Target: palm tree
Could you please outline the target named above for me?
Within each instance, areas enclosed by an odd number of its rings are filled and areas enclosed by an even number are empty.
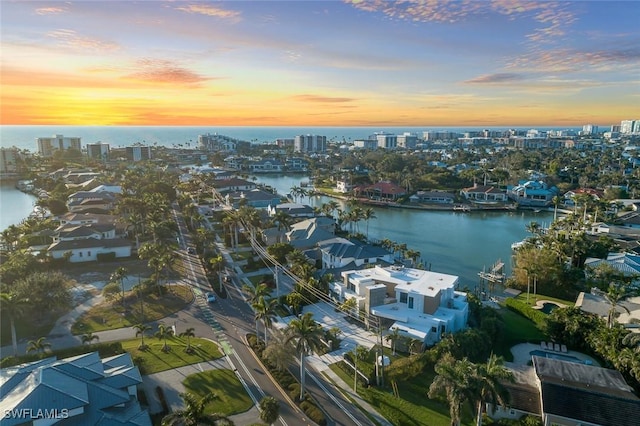
[[[317,350],[321,345],[321,340],[323,336],[322,328],[313,320],[313,314],[308,312],[299,318],[293,319],[285,330],[286,339],[286,343],[295,342],[295,348],[297,353],[300,357],[300,371],[301,381],[300,400],[304,398],[305,371],[305,358],[309,352]]]
[[[124,307],[125,299],[124,278],[126,277],[128,270],[124,267],[119,267],[111,274],[110,279],[111,282],[119,282],[121,287],[122,293],[122,303]]]
[[[260,283],[254,287],[250,285],[245,284],[242,288],[245,293],[249,296],[248,303],[252,305],[255,303],[261,298],[269,296],[271,294],[271,290],[266,283]]]
[[[188,328],[183,332],[179,334],[179,337],[186,337],[187,339],[187,345],[184,351],[190,354],[194,352],[193,348],[191,347],[190,340],[193,337],[195,337],[195,330],[193,327],[189,327],[191,328]]]
[[[365,209],[364,208],[363,217],[363,218],[366,222],[366,235],[368,241],[369,235],[369,222],[371,219],[375,219],[377,217],[373,208],[369,207]]]
[[[390,342],[391,342],[392,348],[392,354],[396,356],[396,345],[402,336],[400,335],[400,331],[398,327],[394,327],[392,332],[385,337],[385,341]]]
[[[140,350],[145,350],[149,347],[145,344],[144,339],[144,337],[146,332],[152,329],[152,327],[142,323],[134,326],[134,328],[136,331],[136,337],[140,336],[141,338],[141,343],[138,348]]]
[[[491,402],[493,405],[498,404],[505,406],[509,396],[508,392],[501,382],[514,380],[512,373],[503,365],[504,361],[502,357],[499,357],[492,353],[486,363],[478,365],[475,376],[475,389],[477,398],[477,416],[476,420],[477,426],[482,426],[482,416],[483,408],[486,402]]]
[[[40,353],[44,353],[52,347],[51,343],[47,342],[45,337],[41,337],[36,340],[32,340],[28,342],[26,349],[26,354],[33,352]]]
[[[285,371],[295,358],[294,354],[286,340],[282,335],[276,334],[269,344],[265,348],[263,352],[263,357],[267,360],[279,371]]]
[[[89,332],[87,333],[86,333],[81,336],[82,344],[86,344],[91,345],[94,340],[99,341],[99,336],[92,333],[93,332]]]
[[[169,352],[171,349],[167,343],[167,338],[173,336],[173,329],[169,326],[163,323],[158,323],[158,329],[155,334],[157,338],[164,341],[163,346],[161,350],[164,352]]]
[[[16,294],[8,293],[0,293],[0,308],[9,317],[13,352],[14,356],[18,356],[17,337],[15,324],[15,320],[24,315],[28,301],[20,298]]]
[[[205,413],[206,406],[217,396],[215,393],[208,393],[199,399],[194,394],[188,393],[180,393],[186,408],[174,412],[165,416],[162,420],[162,426],[188,426],[211,425],[216,425],[217,421],[221,420],[225,420],[227,425],[233,426],[233,422],[223,415],[219,413],[209,414]]]
[[[432,398],[444,394],[449,404],[451,422],[451,426],[459,426],[461,418],[461,407],[464,401],[469,399],[470,393],[472,386],[471,380],[474,374],[475,369],[475,365],[465,358],[461,360],[457,360],[447,352],[435,366],[436,376],[430,386],[427,397]]]
[[[270,396],[266,396],[261,399],[259,404],[260,412],[260,419],[267,424],[271,425],[278,419],[279,415],[279,402],[274,398]]]
[[[254,318],[256,322],[256,333],[258,332],[257,327],[258,321],[262,321],[264,325],[264,341],[266,346],[268,339],[268,331],[272,326],[275,315],[275,308],[278,303],[276,299],[268,299],[264,297],[260,297],[257,301],[252,304],[255,313]]]

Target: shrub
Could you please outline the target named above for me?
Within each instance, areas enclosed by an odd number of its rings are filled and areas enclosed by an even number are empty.
[[[3,358],[0,362],[0,368],[5,368],[54,356],[58,359],[63,359],[91,352],[98,351],[101,358],[108,357],[124,353],[124,351],[120,342],[110,342],[108,343],[97,343],[90,346],[85,345],[62,349],[54,350],[50,353],[42,354],[29,354],[17,357],[11,356]]]
[[[546,326],[547,315],[541,311],[534,309],[526,303],[512,298],[507,298],[504,303],[506,307],[515,312],[529,319],[535,323],[540,330],[544,330]]]

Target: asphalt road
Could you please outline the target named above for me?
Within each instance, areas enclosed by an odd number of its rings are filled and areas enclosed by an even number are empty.
[[[254,313],[239,290],[242,285],[234,274],[230,274],[231,282],[225,285],[227,299],[219,298],[215,303],[207,304],[203,298],[198,299],[203,317],[211,327],[214,339],[219,342],[233,364],[240,379],[244,382],[249,393],[254,401],[258,401],[265,395],[273,396],[280,401],[280,424],[292,426],[303,425],[314,425],[275,383],[264,369],[246,343],[245,336],[250,333],[255,333]],[[329,382],[322,376],[306,368],[306,390],[316,401],[327,417],[327,425],[373,425],[366,415],[356,408]],[[190,281],[196,295],[204,293],[211,290],[201,263],[197,256],[188,254],[183,250]],[[180,214],[176,210],[176,220],[179,226],[182,242],[187,248],[191,242],[185,223]],[[294,365],[289,370],[299,379],[299,365]]]

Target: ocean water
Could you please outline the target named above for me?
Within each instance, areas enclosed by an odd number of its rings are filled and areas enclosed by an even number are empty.
[[[69,137],[82,137],[82,144],[101,142],[108,143],[113,147],[124,147],[138,142],[149,145],[196,147],[199,135],[216,133],[255,143],[272,142],[279,138],[293,138],[297,135],[308,134],[322,135],[335,142],[347,142],[365,138],[377,132],[385,132],[395,134],[410,132],[422,137],[422,132],[445,130],[461,132],[482,130],[482,127],[320,127],[241,127],[211,126],[193,127],[183,126],[55,126],[51,125],[41,126],[23,126],[8,125],[0,126],[0,147],[9,147],[13,146],[31,151],[37,152],[36,137],[50,137],[57,134]],[[490,127],[491,130],[505,130],[514,127]],[[553,127],[536,127],[540,130],[560,129]],[[526,130],[532,127],[525,126],[516,128]]]

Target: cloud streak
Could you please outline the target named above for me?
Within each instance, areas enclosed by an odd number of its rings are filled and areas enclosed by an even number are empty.
[[[494,74],[482,75],[466,81],[463,83],[468,84],[501,84],[508,83],[519,82],[525,79],[524,75],[513,73],[496,73]]]
[[[322,96],[311,94],[301,94],[290,97],[294,100],[304,102],[319,103],[344,103],[353,102],[358,100],[354,98],[342,97],[332,97]]]
[[[190,70],[179,66],[171,61],[154,59],[141,59],[136,65],[137,70],[128,74],[123,78],[150,83],[165,84],[195,85],[210,80],[211,78],[202,76]]]
[[[192,14],[197,14],[212,17],[228,20],[235,21],[239,21],[241,17],[241,13],[237,11],[224,9],[215,6],[200,4],[189,4],[191,5],[177,7],[174,9],[184,12]]]
[[[80,35],[76,31],[69,29],[58,29],[47,33],[47,37],[57,40],[63,46],[76,50],[85,50],[107,52],[111,52],[119,50],[120,46],[116,43]]]

